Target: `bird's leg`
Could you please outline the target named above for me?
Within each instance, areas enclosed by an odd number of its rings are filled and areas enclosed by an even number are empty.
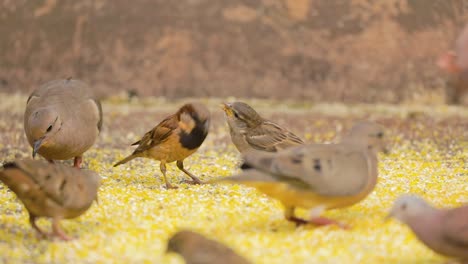
[[[72,239],[64,233],[65,232],[61,229],[59,221],[60,221],[60,218],[54,217],[52,220],[52,236],[58,237],[59,238],[64,241],[68,241]]]
[[[31,225],[38,233],[41,237],[42,238],[46,238],[47,236],[47,234],[38,227],[35,221],[36,221],[36,216],[35,216],[31,214],[29,216],[29,220]]]
[[[185,169],[183,164],[183,160],[179,160],[178,162],[177,160],[177,167],[192,179],[193,180],[184,180],[185,183],[192,184],[202,184],[203,182],[195,176]]]
[[[47,160],[49,163],[54,164],[55,164],[54,160]]]
[[[168,189],[175,189],[179,188],[177,186],[173,186],[167,179],[166,174],[166,165],[165,161],[161,161],[160,164],[160,169],[163,175],[165,182],[167,190]]]
[[[349,229],[351,228],[347,225],[343,223],[341,223],[335,220],[323,217],[314,217],[309,220],[309,222],[317,226],[324,226],[331,225],[335,225],[343,229]]]
[[[79,168],[81,167],[82,160],[82,156],[76,156],[74,159],[74,167]]]
[[[293,207],[286,207],[285,210],[284,214],[286,219],[287,220],[295,223],[297,227],[298,226],[303,225],[308,223],[309,222],[305,220],[297,217],[295,216],[294,211],[295,208]]]

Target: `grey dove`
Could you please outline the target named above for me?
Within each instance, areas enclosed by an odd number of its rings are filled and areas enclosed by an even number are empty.
[[[102,126],[102,110],[100,102],[95,98],[89,86],[82,81],[70,79],[63,79],[48,82],[36,89],[28,98],[24,117],[24,128],[28,141],[33,148],[33,157],[38,153],[50,162],[54,160],[65,160],[74,158],[74,167],[80,167],[82,160],[82,155],[93,145],[101,130]]]
[[[434,251],[440,254],[468,261],[468,204],[457,208],[443,209],[439,209],[432,206],[420,197],[413,195],[403,195],[396,200],[388,216],[393,217],[406,224],[414,233],[421,242]]]
[[[29,214],[29,220],[33,228],[43,237],[57,237],[63,240],[71,240],[62,230],[59,223],[61,219],[68,219],[75,218],[83,214],[91,205],[93,200],[97,200],[97,193],[100,182],[100,176],[94,172],[89,170],[84,170],[60,164],[50,164],[44,161],[26,159],[28,160],[19,160],[5,164],[0,172],[0,180],[10,188],[23,203]],[[37,226],[36,221],[37,217],[45,217],[52,218],[52,234],[47,234]]]
[[[381,125],[371,122],[360,122],[353,126],[349,134],[345,136],[339,144],[314,144],[295,147],[280,151],[276,153],[260,152],[249,152],[244,156],[246,165],[242,173],[238,175],[216,180],[221,182],[242,183],[256,188],[262,192],[280,201],[285,207],[285,218],[298,224],[311,223],[317,225],[337,224],[342,227],[347,226],[332,220],[321,216],[322,212],[329,209],[340,208],[353,205],[364,199],[374,188],[377,182],[378,171],[377,166],[377,152],[386,151],[384,137],[384,129]],[[310,210],[310,219],[306,220],[296,217],[295,212],[296,206]]]

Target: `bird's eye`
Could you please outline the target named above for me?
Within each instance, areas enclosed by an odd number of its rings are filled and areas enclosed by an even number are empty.
[[[52,130],[52,125],[50,125],[47,129],[46,131],[49,132]]]
[[[379,138],[383,138],[384,134],[383,132],[379,132],[378,134],[377,132],[377,137]]]
[[[401,208],[402,210],[406,210],[407,206],[406,203],[403,203],[401,206]]]
[[[239,118],[239,116],[237,112],[234,112],[234,116],[237,118]]]

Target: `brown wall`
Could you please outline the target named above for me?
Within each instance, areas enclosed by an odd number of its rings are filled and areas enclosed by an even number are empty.
[[[90,82],[102,95],[122,89],[136,89],[140,94],[163,95],[170,97],[197,96],[241,96],[306,98],[312,100],[376,101],[397,102],[430,93],[442,94],[442,75],[433,62],[444,49],[451,48],[456,35],[467,17],[463,0],[185,0],[44,0],[17,0],[0,2],[0,90],[29,92],[38,84],[51,79],[72,76]]]

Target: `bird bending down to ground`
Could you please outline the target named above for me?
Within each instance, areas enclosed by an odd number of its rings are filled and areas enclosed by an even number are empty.
[[[228,264],[246,264],[251,263],[243,257],[237,254],[230,248],[216,241],[209,239],[198,233],[191,231],[187,231],[183,230],[176,233],[168,240],[167,252],[174,252],[180,254],[185,260],[186,264],[215,264],[219,263]]]
[[[42,85],[31,94],[28,99],[24,116],[24,127],[27,138],[30,144],[33,148],[33,157],[38,153],[50,162],[54,160],[65,160],[74,158],[74,167],[80,167],[83,153],[89,149],[94,143],[102,127],[102,110],[100,102],[96,99],[87,84],[78,80],[67,79],[65,80],[55,80]]]
[[[301,139],[291,132],[275,123],[263,118],[251,107],[247,104],[242,102],[236,102],[232,103],[227,103],[223,104],[223,109],[225,113],[227,122],[229,126],[232,141],[240,153],[244,153],[253,150],[257,150],[269,152],[274,152],[291,147],[300,145],[304,143]]]
[[[280,151],[276,153],[260,152],[250,152],[244,155],[245,161],[251,169],[247,169],[238,175],[216,180],[213,182],[221,182],[240,183],[254,187],[266,194],[280,201],[285,207],[285,218],[298,224],[311,223],[317,225],[336,224],[345,228],[345,226],[333,220],[321,217],[322,212],[329,209],[348,207],[364,199],[374,188],[377,182],[377,152],[386,151],[384,145],[384,129],[381,125],[371,122],[360,122],[353,127],[348,135],[344,137],[341,143],[335,144],[318,144],[304,145]],[[294,211],[297,206],[310,210],[310,219],[306,220],[296,217]]]
[[[132,144],[138,146],[131,155],[116,163],[114,167],[125,163],[135,158],[140,157],[149,158],[160,161],[160,169],[163,175],[165,182],[167,188],[178,188],[170,183],[166,177],[166,163],[170,163],[176,161],[177,167],[193,180],[185,182],[195,184],[203,183],[199,179],[184,168],[183,160],[195,152],[203,142],[208,134],[210,121],[210,112],[205,106],[199,103],[189,103],[184,105],[174,114],[166,118],[155,127],[146,133],[142,139]]]
[[[468,261],[468,205],[456,208],[448,209],[439,209],[433,207],[420,197],[412,195],[403,195],[396,200],[388,216],[393,217],[408,225],[418,238],[422,242],[427,246],[436,252],[443,255]]]
[[[6,163],[0,171],[0,180],[8,186],[17,196],[22,202],[29,213],[29,220],[33,228],[43,237],[57,237],[63,240],[71,240],[60,227],[59,222],[62,219],[67,219],[76,218],[88,210],[94,200],[97,200],[97,193],[100,182],[100,176],[92,171],[86,170],[82,170],[60,164],[50,164],[46,162],[37,160],[20,160]],[[35,222],[38,217],[45,217],[52,218],[52,234],[47,234],[38,227]]]

